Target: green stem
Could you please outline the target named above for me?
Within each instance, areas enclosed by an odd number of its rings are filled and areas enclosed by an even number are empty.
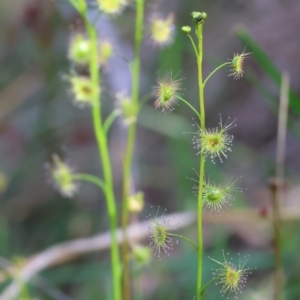
[[[113,289],[113,300],[122,300],[121,291],[121,268],[119,254],[117,235],[117,215],[113,184],[112,172],[107,139],[102,122],[100,97],[98,90],[100,83],[100,79],[98,57],[98,51],[97,34],[96,30],[87,19],[87,8],[85,0],[80,0],[77,5],[77,7],[84,21],[91,43],[92,52],[89,64],[90,74],[93,85],[93,104],[92,109],[93,125],[98,148],[100,160],[102,164],[105,186],[105,193],[109,218],[110,231],[111,237],[111,254]]]
[[[99,178],[93,175],[80,173],[76,173],[72,175],[72,178],[75,180],[80,180],[89,182],[94,184],[101,188],[104,193],[105,193],[106,189],[105,183]]]
[[[26,299],[30,299],[30,295],[28,285],[29,284],[23,281],[25,280],[17,278],[19,279],[17,279],[17,280],[20,286],[21,286],[20,293],[20,297]]]
[[[201,295],[203,295],[206,289],[215,279],[210,280],[204,287],[203,287],[201,291]]]
[[[168,233],[168,235],[173,236],[175,236],[183,239],[189,242],[190,243],[195,247],[196,251],[198,251],[198,246],[190,239],[184,236],[176,234],[170,233]]]
[[[177,95],[177,98],[183,102],[193,110],[194,113],[195,111],[195,113],[198,117],[200,120],[200,115],[198,111],[197,113],[197,110],[188,102],[183,98]]]
[[[198,58],[198,52],[195,44],[193,39],[190,34],[187,34],[190,40],[194,50],[196,58],[197,56]]]
[[[197,300],[202,300],[201,289],[202,284],[203,254],[203,232],[202,223],[203,201],[202,197],[203,193],[204,175],[205,162],[205,158],[203,154],[201,154],[200,159],[199,183],[198,200],[198,259],[197,282]],[[203,38],[202,33],[203,27],[203,23],[201,24],[197,24],[198,51],[199,54],[197,58],[198,76],[199,99],[200,113],[200,126],[202,131],[206,130],[205,129],[205,114],[204,93],[204,89],[202,73],[203,49]]]
[[[203,83],[203,87],[204,89],[207,82],[217,71],[226,66],[232,64],[229,62],[225,62],[227,63],[224,63],[213,70],[204,81]]]
[[[129,221],[128,199],[130,195],[130,182],[131,174],[130,176],[133,155],[136,131],[136,123],[132,123],[129,127],[126,150],[124,159],[123,178],[122,220],[122,229],[124,240],[123,239],[122,250],[123,278],[123,292],[124,300],[131,300],[130,291],[130,281],[129,262],[127,258],[128,257],[129,247],[127,232],[127,228]],[[134,58],[132,66],[132,100],[134,104],[138,107],[139,103],[139,89],[140,67],[140,52],[143,35],[144,6],[144,0],[136,0],[136,10],[135,33]]]
[[[116,108],[107,118],[104,123],[103,128],[104,131],[107,136],[107,134],[111,126],[115,119],[119,116],[120,113]]]

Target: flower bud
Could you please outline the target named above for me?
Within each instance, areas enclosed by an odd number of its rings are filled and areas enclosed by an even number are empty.
[[[234,186],[236,181],[229,180],[229,181],[224,183],[218,184],[212,181],[207,180],[203,188],[203,205],[209,212],[214,213],[221,213],[225,209],[232,205],[232,203],[235,199],[232,193],[237,191],[241,191],[241,189]],[[198,193],[198,188],[197,191]]]
[[[101,66],[105,65],[111,56],[112,56],[113,52],[113,48],[112,44],[108,41],[106,40],[104,40],[100,42],[98,47],[99,57],[99,62],[100,66]]]
[[[204,12],[200,13],[202,12],[192,12],[191,15],[192,19],[196,24],[200,24],[204,22],[207,17],[207,14]]]
[[[150,262],[151,256],[151,249],[150,247],[146,247],[138,245],[139,246],[133,246],[132,252],[134,260],[141,265],[146,265]]]
[[[151,32],[151,38],[153,42],[157,45],[162,46],[170,44],[173,40],[174,34],[174,14],[171,13],[167,18],[157,17],[156,16],[151,18],[151,24],[150,28]]]
[[[172,71],[162,76],[164,77],[157,79],[158,86],[155,87],[154,90],[156,98],[155,105],[156,108],[160,108],[163,112],[170,112],[174,110],[174,106],[176,103],[176,98],[180,93],[179,94],[182,79],[177,79],[173,78],[172,73]]]
[[[95,89],[95,87],[93,83],[90,78],[84,76],[80,76],[74,75],[75,76],[71,76],[69,80],[71,85],[71,90],[74,97],[74,103],[80,107],[91,106],[93,103],[95,92],[98,96],[100,92],[100,89],[98,85]]]
[[[245,267],[248,260],[248,256],[243,261],[240,257],[238,264],[233,263],[231,258],[226,259],[225,254],[223,249],[223,254],[224,262],[221,262],[209,257],[213,261],[217,263],[219,267],[216,269],[212,269],[212,273],[217,285],[221,285],[221,291],[222,296],[227,295],[229,300],[229,296],[232,292],[237,300],[239,294],[241,294],[244,288],[247,281],[249,275],[252,274],[251,268]]]
[[[122,115],[124,124],[127,126],[136,122],[137,118],[138,109],[138,105],[137,104],[133,102],[131,98],[127,96],[122,93],[118,93],[116,97],[117,97],[118,101],[118,106]]]
[[[69,51],[68,55],[69,59],[77,64],[88,64],[91,56],[91,45],[90,41],[81,34],[80,33],[76,33],[71,39],[71,41],[69,47]]]
[[[162,215],[159,219],[156,214],[153,218],[151,214],[150,213],[148,217],[149,218],[148,237],[150,243],[150,247],[152,247],[155,256],[156,255],[160,260],[161,258],[161,252],[163,252],[169,256],[169,252],[173,250],[173,246],[176,241],[175,240],[172,236],[171,232],[170,231],[174,229],[177,229],[171,225],[171,221],[164,216],[166,215]]]
[[[181,28],[182,32],[183,32],[187,34],[190,34],[191,30],[191,27],[189,26],[184,26]]]
[[[116,15],[120,13],[127,4],[127,0],[97,0],[98,6],[99,4],[99,9],[103,11],[103,13],[110,15]]]
[[[71,167],[65,163],[61,161],[59,157],[55,154],[51,157],[53,158],[53,163],[51,169],[51,174],[53,182],[55,187],[62,195],[67,197],[71,197],[76,193],[78,189],[78,185],[74,182],[73,177],[73,171]]]
[[[242,77],[244,72],[243,68],[244,66],[244,62],[246,58],[250,53],[247,53],[243,52],[240,54],[234,54],[234,56],[231,62],[231,66],[232,68],[230,71],[232,72],[228,75],[231,76],[233,76],[234,79],[238,79]]]
[[[128,208],[130,212],[134,213],[138,213],[142,211],[144,207],[144,194],[141,192],[139,192],[129,197],[128,202]]]
[[[235,120],[229,124],[222,125],[222,120],[220,120],[219,126],[211,129],[207,129],[203,130],[199,127],[198,135],[194,136],[193,139],[194,148],[199,151],[196,153],[199,154],[210,157],[213,163],[215,163],[215,158],[218,157],[221,163],[223,161],[223,157],[227,158],[227,152],[232,152],[232,147],[231,149],[233,139],[233,135],[230,135],[226,132],[230,129],[235,126],[233,124]]]

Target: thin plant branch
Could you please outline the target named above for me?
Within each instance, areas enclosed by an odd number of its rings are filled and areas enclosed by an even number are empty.
[[[284,179],[284,163],[285,159],[286,141],[287,124],[288,108],[288,103],[289,97],[288,99],[289,87],[289,78],[288,74],[284,73],[282,76],[282,80],[280,96],[279,114],[278,129],[277,147],[276,160],[276,177],[279,179]]]
[[[206,289],[215,279],[214,277],[212,280],[211,280],[206,284],[205,285],[202,289],[201,291],[201,295],[203,295]]]
[[[76,173],[72,175],[72,178],[75,180],[79,180],[86,181],[92,183],[96,185],[105,193],[106,187],[105,182],[104,184],[103,180],[96,176],[89,174],[80,173]]]
[[[120,114],[120,111],[117,109],[116,109],[111,112],[111,113],[107,118],[104,123],[103,128],[104,131],[107,136],[109,130],[111,126],[115,120]]]
[[[168,235],[177,237],[183,239],[187,241],[191,244],[193,245],[197,252],[198,250],[198,246],[190,239],[182,235],[170,233],[168,233]]]
[[[280,205],[283,199],[284,175],[284,164],[285,158],[286,138],[287,126],[288,104],[289,82],[289,76],[283,73],[282,78],[280,97],[278,123],[277,150],[276,148],[276,177],[273,183],[270,184],[272,195],[273,219],[274,241],[274,258],[275,262],[274,287],[274,300],[280,300],[281,298],[282,290],[283,286],[282,265],[280,238],[281,217],[281,212]]]
[[[219,70],[224,67],[231,64],[230,62],[226,62],[219,66],[210,73],[204,81],[203,84],[203,88],[205,88],[206,84],[211,77]]]
[[[194,50],[195,56],[198,57],[198,51],[195,44],[193,39],[189,33],[188,36],[190,40]]]
[[[189,107],[190,107],[197,116],[200,120],[200,115],[198,111],[187,101],[183,98],[177,95],[177,98],[183,102]]]

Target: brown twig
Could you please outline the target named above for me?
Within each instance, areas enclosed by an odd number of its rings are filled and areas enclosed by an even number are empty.
[[[53,246],[27,259],[27,263],[19,270],[19,278],[21,278],[23,283],[28,281],[34,276],[43,270],[59,264],[63,264],[76,258],[93,252],[97,252],[109,249],[111,241],[109,232],[90,237],[79,239],[73,241],[61,243]],[[239,224],[244,223],[248,224],[252,226],[263,223],[268,224],[272,221],[272,216],[262,216],[259,209],[235,209],[222,212],[222,215],[216,215],[204,214],[203,219],[205,223]],[[165,218],[175,221],[178,229],[189,226],[196,221],[196,214],[193,212],[185,212],[172,215],[165,215]],[[147,238],[148,222],[131,224],[128,228],[128,234],[129,240],[141,240]],[[20,288],[18,282],[14,281],[4,290],[0,296],[0,300],[15,300]],[[290,207],[281,209],[281,221],[294,221],[300,219],[300,212],[299,208],[294,208]],[[119,245],[123,241],[121,229],[118,229],[118,239]]]
[[[55,265],[67,262],[73,259],[91,252],[98,252],[102,250],[109,249],[111,242],[110,232],[108,232],[93,237],[80,239],[74,241],[62,243],[51,247],[39,253],[28,259],[27,263],[22,268],[19,272],[18,277],[19,280],[13,282],[4,290],[0,296],[0,300],[11,300],[16,299],[20,289],[20,285],[19,282],[27,282],[36,274],[43,270]],[[141,223],[133,224],[128,227],[127,235],[130,240],[145,238],[147,236],[148,222],[143,222]],[[191,224],[195,221],[195,214],[191,212],[186,212],[186,213],[170,215],[170,220],[175,219],[179,224],[176,228],[185,227]],[[117,232],[118,244],[122,243],[123,239],[122,232],[120,228]]]
[[[283,286],[283,281],[281,251],[280,238],[281,216],[281,210],[280,206],[282,202],[283,198],[284,178],[284,163],[285,159],[286,137],[287,127],[288,105],[289,77],[287,74],[283,74],[282,79],[280,95],[279,113],[278,122],[278,134],[277,138],[276,161],[276,179],[270,182],[270,187],[272,195],[273,219],[274,243],[274,259],[275,263],[274,286],[274,300],[280,300]]]

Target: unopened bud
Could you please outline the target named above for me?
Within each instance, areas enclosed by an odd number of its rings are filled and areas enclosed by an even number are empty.
[[[137,262],[142,265],[145,265],[149,263],[151,256],[151,249],[150,247],[138,246],[134,246],[133,249],[133,256],[136,261]]]
[[[183,26],[181,29],[184,33],[189,34],[190,34],[191,30],[191,27],[189,26]]]
[[[138,213],[142,211],[144,207],[144,194],[141,192],[139,192],[129,197],[128,202],[128,208],[130,212],[134,213]]]
[[[207,14],[204,12],[200,13],[202,12],[192,12],[191,16],[193,21],[197,24],[199,24],[203,23],[203,21],[207,18]]]

